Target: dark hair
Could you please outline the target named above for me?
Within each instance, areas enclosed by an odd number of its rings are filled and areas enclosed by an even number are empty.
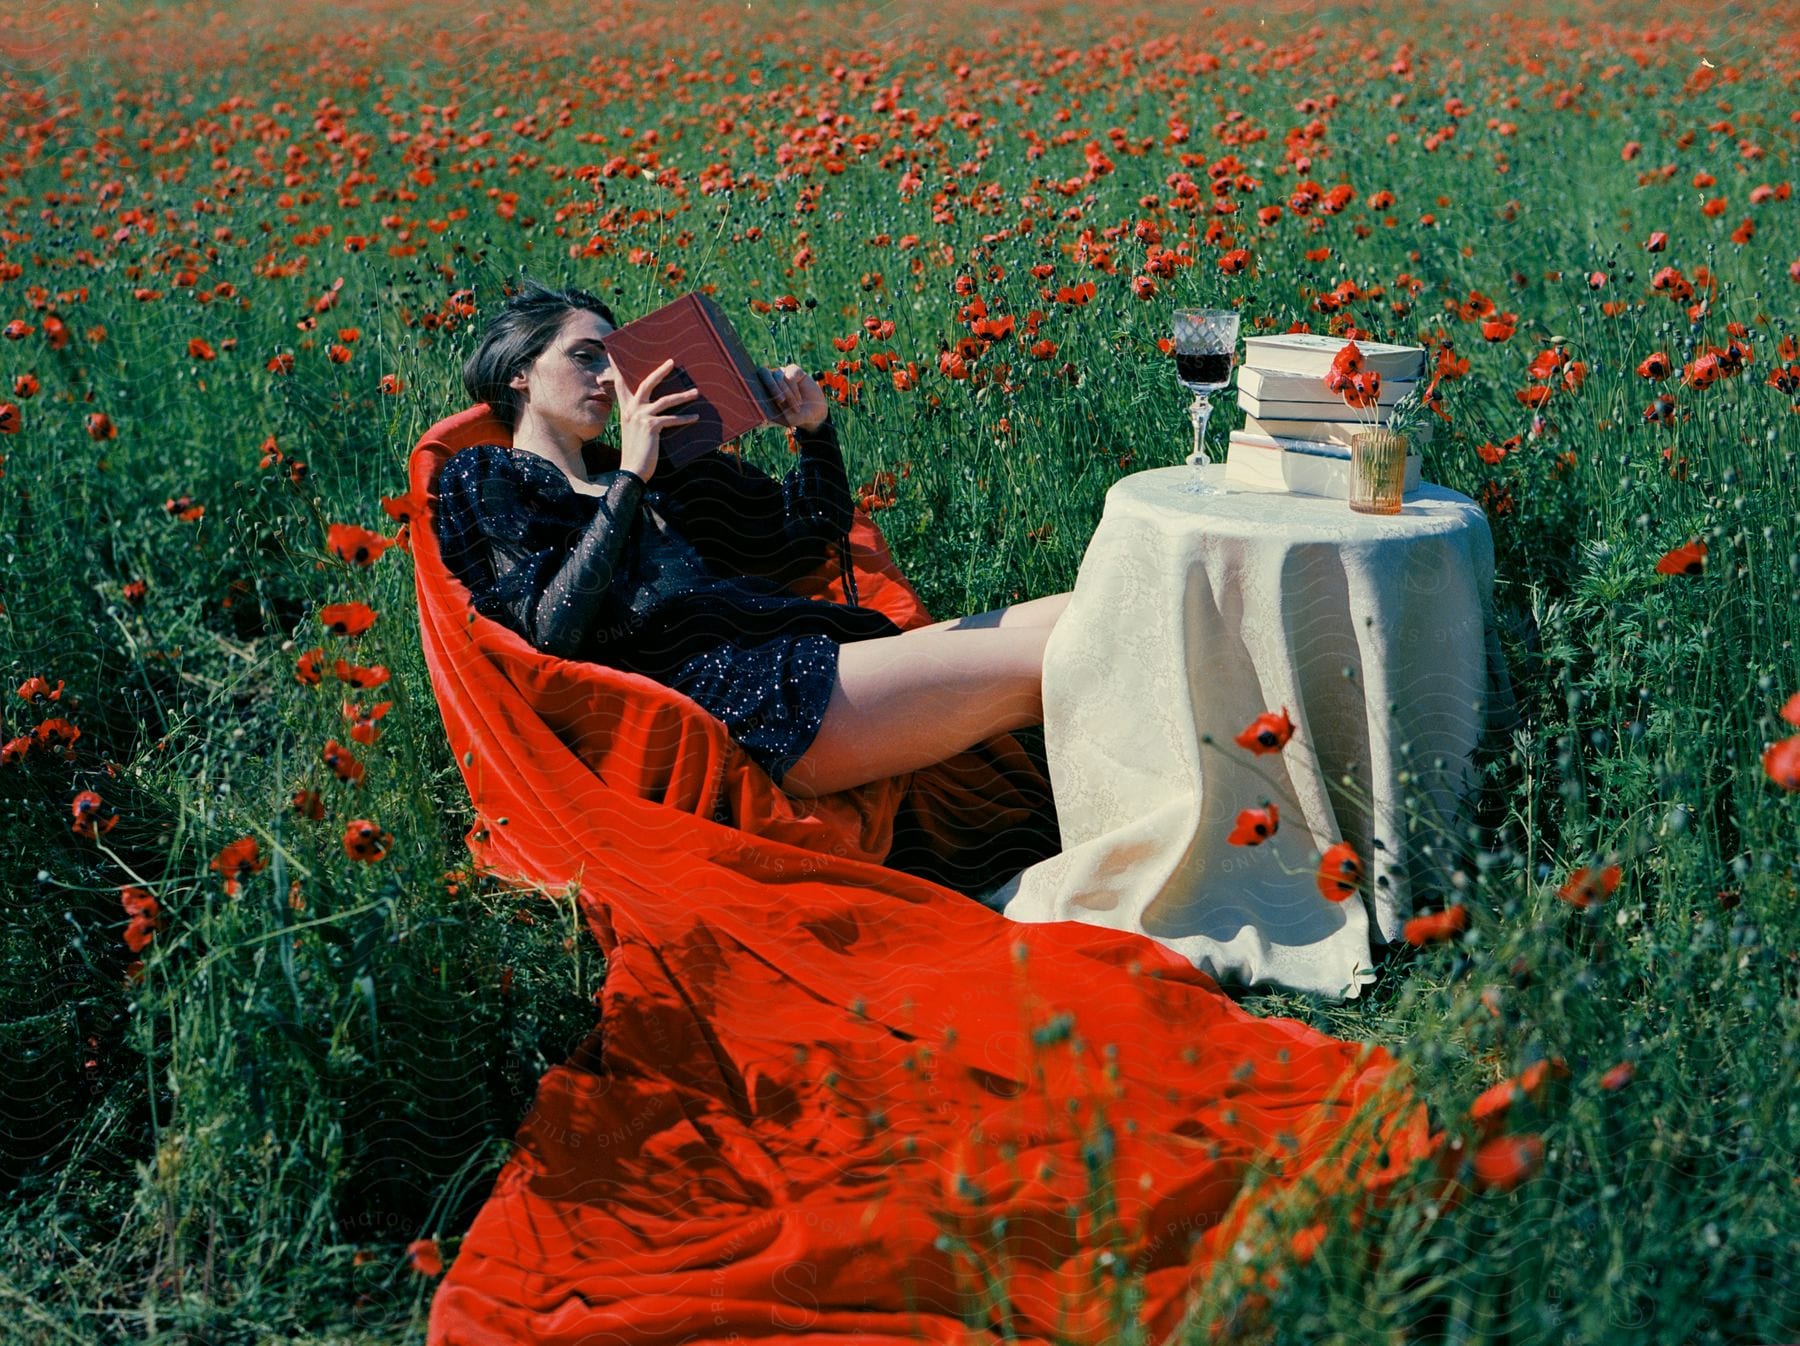
[[[509,386],[512,379],[532,364],[546,350],[571,311],[584,310],[597,314],[614,328],[620,325],[607,305],[591,293],[573,288],[553,290],[528,277],[522,277],[519,289],[508,298],[503,308],[489,321],[475,350],[465,361],[462,373],[465,388],[473,401],[484,402],[510,428],[516,428],[519,408],[518,392]]]

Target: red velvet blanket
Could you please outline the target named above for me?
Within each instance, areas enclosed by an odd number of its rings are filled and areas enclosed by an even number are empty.
[[[1177,1326],[1191,1285],[1241,1227],[1252,1202],[1236,1200],[1252,1172],[1378,1187],[1428,1148],[1424,1111],[1398,1092],[1375,1113],[1393,1069],[1383,1052],[1241,1010],[1206,976],[1150,938],[1074,923],[1015,924],[926,874],[998,879],[1043,855],[1048,789],[1037,764],[1007,735],[938,767],[816,800],[788,799],[694,702],[644,677],[546,655],[468,606],[468,590],[443,567],[429,513],[436,472],[457,447],[507,436],[481,406],[433,427],[411,457],[412,545],[425,655],[450,742],[479,815],[467,838],[479,868],[558,891],[572,883],[607,961],[600,1027],[572,1059],[546,1073],[511,1156],[438,1289],[429,1321],[431,1346],[508,1342],[973,1341],[1003,1330],[1026,1340],[1107,1340],[1106,1265],[1142,1278],[1141,1320],[1156,1338]],[[859,600],[909,628],[931,621],[864,513],[851,537]],[[796,591],[842,600],[841,580],[822,572]],[[896,868],[896,819],[904,819],[907,866]]]

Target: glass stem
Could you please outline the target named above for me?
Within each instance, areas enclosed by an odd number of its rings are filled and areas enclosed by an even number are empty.
[[[1196,393],[1190,412],[1190,418],[1194,427],[1194,450],[1187,463],[1192,466],[1206,465],[1209,461],[1204,449],[1204,433],[1212,410],[1209,397],[1204,393]]]

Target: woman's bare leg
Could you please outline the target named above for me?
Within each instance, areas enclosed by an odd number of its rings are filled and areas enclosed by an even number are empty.
[[[950,619],[902,633],[911,636],[977,629],[1013,629],[1027,627],[1052,627],[1059,618],[1072,595],[1068,591],[998,608],[974,615]]]
[[[781,790],[797,797],[815,797],[933,765],[995,735],[1042,722],[1042,655],[1053,626],[1045,625],[962,630],[944,629],[922,640],[923,628],[892,637],[845,643],[839,647],[838,674],[818,734],[808,751],[783,777]]]

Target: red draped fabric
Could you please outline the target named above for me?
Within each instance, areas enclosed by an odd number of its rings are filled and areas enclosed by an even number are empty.
[[[1141,1280],[1141,1322],[1158,1338],[1177,1326],[1192,1286],[1246,1219],[1251,1175],[1380,1187],[1430,1146],[1423,1110],[1398,1090],[1385,1053],[1242,1010],[1185,960],[1147,937],[1075,923],[1014,924],[931,875],[997,880],[1055,849],[1047,783],[1036,760],[1005,735],[936,767],[815,800],[789,799],[692,700],[639,675],[547,655],[469,607],[469,591],[443,567],[430,514],[437,471],[459,447],[509,437],[481,405],[432,427],[411,456],[412,542],[424,652],[451,746],[479,815],[466,837],[477,868],[559,892],[572,884],[607,961],[599,1027],[570,1060],[548,1072],[491,1194],[461,1244],[431,1306],[430,1346],[485,1346],[500,1342],[975,1341],[1003,1331],[1024,1340],[1106,1340],[1107,1265]],[[858,598],[908,628],[932,621],[861,510],[851,540]],[[795,591],[843,601],[842,581],[827,568]]]

